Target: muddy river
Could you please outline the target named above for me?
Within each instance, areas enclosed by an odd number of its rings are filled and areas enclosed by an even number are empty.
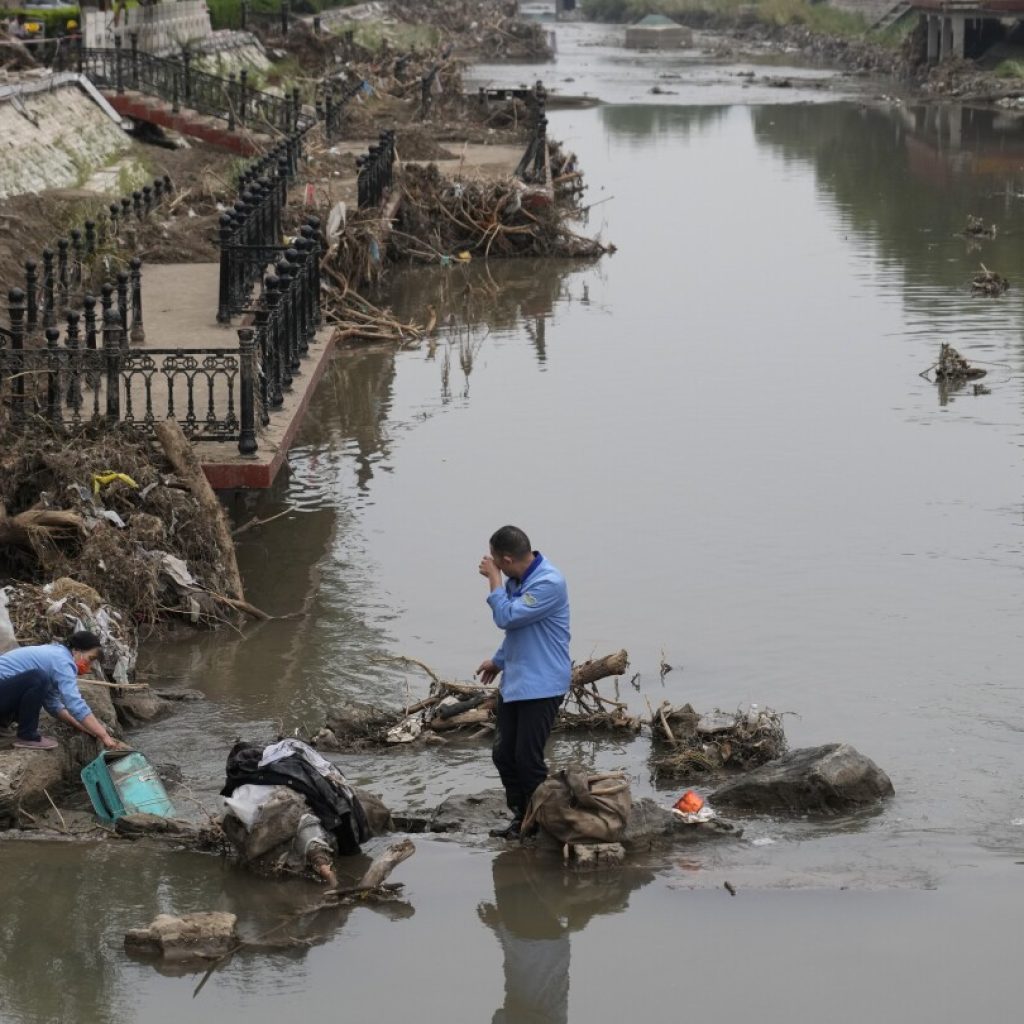
[[[608,881],[573,880],[531,853],[417,836],[418,853],[393,876],[406,883],[406,904],[319,920],[308,951],[238,957],[192,998],[197,978],[167,975],[124,958],[120,937],[158,912],[231,908],[254,934],[316,894],[304,883],[261,885],[199,855],[10,843],[0,849],[0,1021],[10,1024],[44,1021],[177,1023],[189,1016],[226,1022],[337,1019],[551,1022],[698,1017],[783,1022],[1010,1020],[1020,1002],[1014,976],[1024,877],[1024,619],[1024,317],[1018,290],[996,300],[971,298],[969,281],[980,263],[1024,282],[1024,128],[1010,114],[890,103],[808,72],[709,63],[690,53],[634,62],[603,28],[560,28],[558,65],[541,70],[551,86],[608,100],[597,108],[551,112],[551,131],[579,154],[589,182],[586,228],[619,247],[599,264],[482,264],[396,275],[392,304],[413,317],[434,305],[443,325],[431,347],[340,353],[320,388],[287,473],[271,493],[236,505],[236,516],[289,514],[239,539],[250,599],[273,613],[302,616],[146,652],[146,671],[165,684],[199,686],[210,698],[133,737],[155,762],[183,765],[177,805],[212,804],[230,741],[320,723],[325,709],[352,697],[400,704],[427,684],[386,659],[413,655],[448,677],[466,678],[496,644],[476,566],[491,531],[507,520],[521,525],[570,580],[576,659],[627,647],[640,690],[622,687],[638,711],[665,698],[707,709],[753,701],[783,710],[792,746],[847,740],[887,769],[898,793],[882,814],[825,822],[746,818],[743,841],[688,847]],[[497,784],[486,749],[471,746],[339,759],[348,774],[403,809]],[[553,743],[552,757],[629,770],[636,793],[653,793],[645,740]],[[944,340],[988,367],[987,393],[942,393],[922,376]],[[970,213],[1000,227],[979,249],[958,236]],[[480,81],[528,81],[537,68],[483,68]],[[794,78],[783,90],[757,81],[764,74]]]

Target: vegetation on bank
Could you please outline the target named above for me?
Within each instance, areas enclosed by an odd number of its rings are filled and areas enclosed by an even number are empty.
[[[241,0],[207,0],[213,29],[239,28],[241,24]],[[290,0],[290,12],[299,15],[315,14],[328,9],[351,6],[358,0]],[[280,0],[249,0],[249,11],[256,13],[276,13],[280,11],[281,5]]]
[[[676,0],[582,0],[582,8],[585,15],[592,20],[614,22],[632,22],[650,14],[659,14],[685,22],[697,16],[718,17],[729,19],[744,16],[780,26],[802,25],[816,32],[838,36],[863,35],[867,25],[860,15],[837,9],[825,3],[809,3],[804,0]]]

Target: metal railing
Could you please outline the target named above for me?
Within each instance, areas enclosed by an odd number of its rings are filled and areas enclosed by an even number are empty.
[[[167,175],[109,205],[105,213],[85,221],[43,251],[39,260],[25,260],[24,292],[26,299],[25,331],[29,336],[54,325],[68,310],[80,307],[88,293],[108,287],[119,296],[119,308],[125,311],[125,326],[133,343],[145,341],[142,308],[141,259],[133,255],[126,260],[118,255],[119,250],[134,251],[134,231],[173,193],[173,184]],[[114,271],[113,266],[123,260],[122,269]]]
[[[158,57],[138,49],[137,34],[132,33],[130,49],[125,47],[120,35],[115,36],[113,49],[93,49],[77,46],[71,55],[79,73],[86,75],[97,85],[120,94],[128,90],[140,92],[171,102],[174,113],[185,107],[226,121],[230,131],[240,126],[286,132],[309,129],[314,122],[302,109],[298,89],[284,97],[260,91],[249,86],[247,70],[224,77],[195,69],[192,52],[185,47],[179,57]]]
[[[123,309],[114,305],[107,293],[102,297],[102,318],[97,318],[95,297],[87,297],[84,315],[69,310],[63,332],[56,325],[45,328],[45,348],[25,347],[26,296],[19,288],[9,292],[10,330],[0,331],[0,405],[6,410],[10,430],[27,429],[41,419],[57,430],[95,424],[125,423],[150,434],[159,420],[174,417],[191,440],[237,441],[240,452],[247,454],[257,451],[256,429],[257,365],[254,330],[240,329],[238,349],[165,349],[129,350]]]
[[[367,209],[379,206],[390,191],[393,179],[393,170],[395,159],[395,133],[392,129],[380,133],[378,144],[370,146],[367,154],[356,158],[358,209]]]
[[[332,142],[340,136],[346,112],[346,106],[367,84],[362,78],[352,84],[333,79],[325,79],[317,85],[315,97],[315,107],[317,119],[322,125],[324,137],[327,142]]]
[[[238,196],[231,209],[221,215],[219,231],[220,263],[217,320],[221,323],[229,323],[233,315],[247,310],[254,287],[259,284],[268,264],[275,262],[287,249],[282,243],[282,218],[289,182],[296,174],[302,148],[302,134],[293,133],[239,175]]]

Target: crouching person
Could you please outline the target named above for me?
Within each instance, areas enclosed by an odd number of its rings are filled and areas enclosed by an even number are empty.
[[[86,672],[101,655],[101,639],[92,632],[82,631],[73,634],[66,642],[20,647],[0,655],[0,726],[17,722],[16,748],[50,750],[58,746],[57,739],[39,733],[39,714],[44,707],[56,719],[96,739],[107,749],[127,749],[125,745],[113,738],[82,697],[77,680],[80,669]]]

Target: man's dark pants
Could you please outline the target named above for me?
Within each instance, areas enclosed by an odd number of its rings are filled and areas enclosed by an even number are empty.
[[[499,695],[496,712],[496,728],[492,756],[505,790],[507,802],[516,819],[522,819],[533,792],[548,775],[544,752],[559,707],[563,700],[563,696],[506,702]]]
[[[0,723],[14,721],[18,723],[17,738],[24,740],[39,740],[38,728],[40,711],[48,683],[47,674],[39,669],[32,669],[0,681]]]

